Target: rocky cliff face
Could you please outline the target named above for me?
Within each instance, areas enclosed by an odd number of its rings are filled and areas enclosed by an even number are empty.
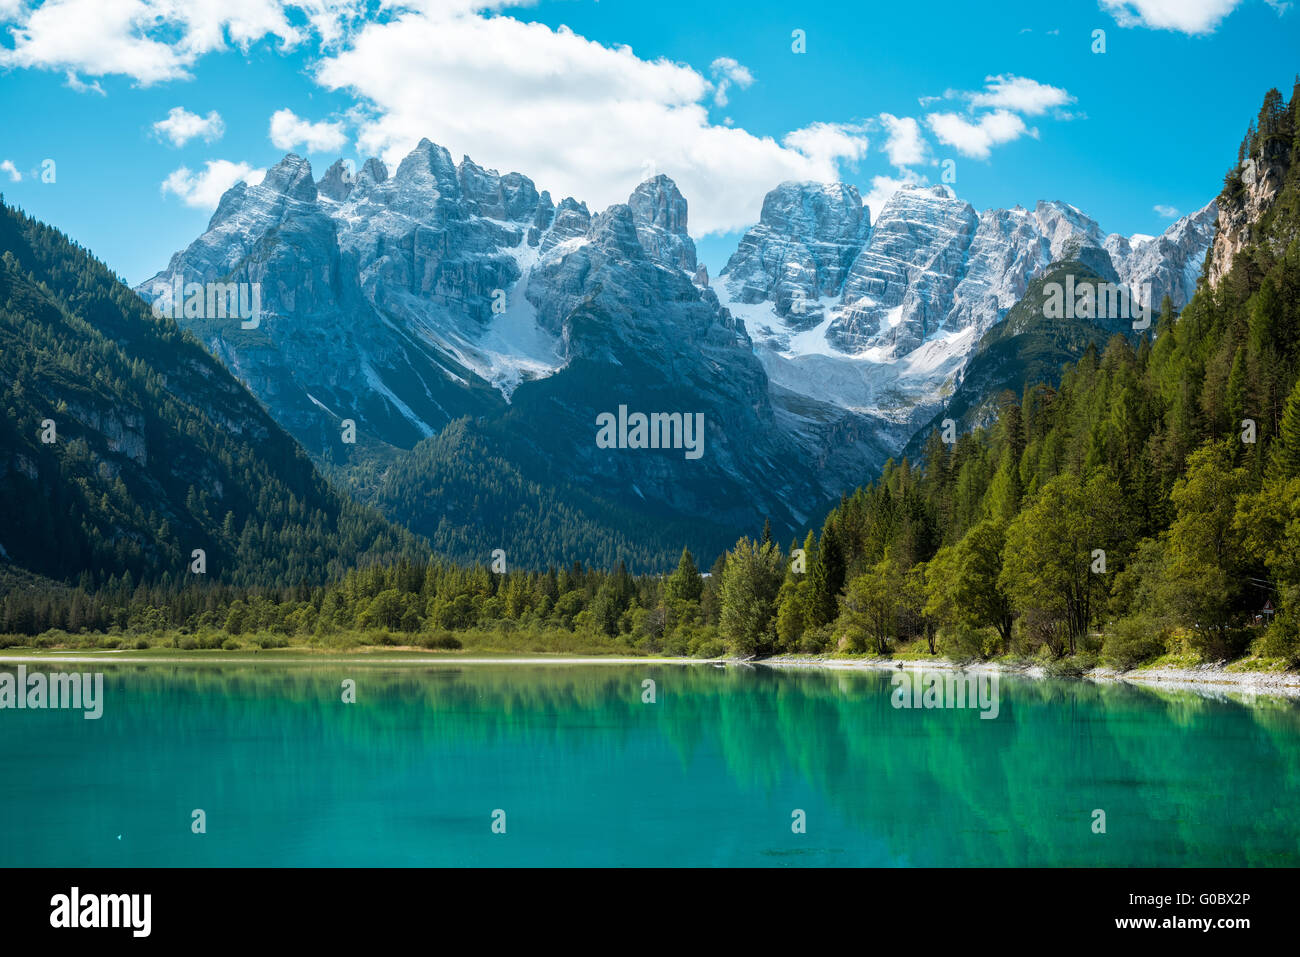
[[[976,343],[1024,295],[1030,281],[1054,262],[1076,261],[1104,279],[1138,288],[1149,282],[1155,306],[1166,292],[1179,307],[1189,299],[1213,232],[1214,203],[1174,224],[1164,235],[1135,245],[1120,235],[1104,236],[1096,223],[1075,208],[1060,202],[1039,202],[1032,211],[1019,207],[978,212],[942,186],[899,190],[868,229],[869,215],[855,193],[814,184],[785,183],[767,195],[760,223],[749,231],[713,286],[724,305],[742,318],[771,380],[783,388],[870,415],[900,445],[938,410],[957,383]],[[810,211],[829,211],[820,216],[798,215]]]
[[[1248,156],[1230,179],[1218,201],[1217,231],[1207,267],[1207,279],[1213,287],[1229,272],[1236,256],[1244,247],[1257,239],[1257,227],[1262,217],[1272,206],[1285,181],[1290,162],[1290,150],[1281,140],[1264,141],[1256,155]]]
[[[798,329],[816,325],[822,315],[821,297],[837,295],[868,234],[869,212],[854,186],[786,183],[766,194],[759,223],[746,232],[726,269],[733,281],[727,286],[736,302],[750,304],[771,301],[776,314]]]

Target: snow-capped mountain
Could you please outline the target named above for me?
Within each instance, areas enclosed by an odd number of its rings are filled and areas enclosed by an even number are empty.
[[[1167,293],[1178,308],[1189,299],[1213,235],[1214,203],[1177,221],[1162,236],[1135,242],[1118,235],[1103,236],[1097,224],[1071,205],[1042,201],[1033,208],[992,209],[979,213],[942,186],[901,188],[886,204],[874,224],[855,189],[811,183],[783,183],[766,196],[760,222],[747,233],[713,286],[721,302],[743,321],[772,382],[793,391],[882,419],[902,443],[943,405],[983,334],[1023,296],[1031,280],[1054,262],[1077,260],[1102,277],[1140,290],[1148,282],[1155,307]]]
[[[524,176],[484,170],[467,158],[456,166],[446,150],[425,140],[390,175],[379,160],[369,160],[354,178],[336,163],[317,184],[305,159],[288,155],[256,186],[237,185],[223,197],[207,231],[139,289],[152,301],[190,283],[260,283],[262,313],[254,328],[229,317],[181,314],[179,320],[203,339],[310,450],[340,462],[340,424],[351,418],[359,436],[395,451],[416,446],[455,419],[468,417],[498,457],[522,468],[527,479],[548,486],[569,484],[598,494],[602,502],[661,522],[682,521],[711,538],[704,550],[733,542],[737,528],[758,528],[766,515],[782,533],[803,527],[823,505],[871,474],[888,455],[872,420],[850,410],[771,386],[743,326],[720,305],[701,270],[687,228],[687,201],[665,175],[642,183],[625,202],[595,214],[571,197],[556,203]],[[702,414],[705,453],[687,458],[680,449],[602,448],[596,441],[599,414]]]
[[[519,470],[518,488],[571,489],[566,502],[584,501],[574,522],[625,528],[628,541],[652,526],[679,543],[694,536],[708,553],[770,517],[778,534],[799,532],[825,503],[868,478],[943,406],[981,337],[1023,295],[1029,281],[1051,263],[1076,259],[1110,280],[1153,283],[1153,296],[1185,302],[1211,236],[1211,206],[1143,243],[1102,235],[1094,221],[1061,202],[980,213],[942,187],[899,190],[873,224],[857,190],[846,185],[784,183],[773,191],[721,275],[710,284],[688,231],[688,202],[665,175],[643,182],[624,203],[595,214],[574,197],[555,201],[519,172],[499,175],[424,139],[392,172],[372,158],[355,174],[337,162],[316,182],[307,160],[289,154],[257,186],[238,184],[223,196],[207,230],[139,291],[153,301],[218,284],[257,284],[262,309],[255,323],[186,304],[175,312],[313,453],[337,463],[350,461],[341,426],[351,419],[361,444],[397,466],[369,485],[369,499],[435,540],[453,512],[458,529],[510,510],[475,490],[471,503],[443,499],[430,511],[438,462],[466,451]],[[596,440],[597,417],[625,406],[629,413],[703,414],[705,455],[687,458],[679,450],[602,447]],[[532,541],[520,546],[538,561],[583,559]],[[432,439],[458,418],[468,420],[455,448]]]

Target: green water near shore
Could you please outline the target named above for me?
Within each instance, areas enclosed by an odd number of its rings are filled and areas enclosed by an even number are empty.
[[[602,865],[891,866],[1044,865],[1119,866],[1275,866],[1300,864],[1300,817],[1290,796],[1300,784],[1300,704],[1281,698],[1240,699],[1111,684],[1002,677],[994,720],[974,708],[896,709],[889,672],[750,669],[687,665],[279,663],[27,664],[28,671],[103,671],[103,717],[90,721],[75,711],[0,709],[0,866]],[[206,834],[192,833],[192,810],[205,811]],[[341,701],[345,678],[356,682],[356,703]],[[646,678],[655,681],[655,702],[643,701]],[[504,812],[505,833],[493,833],[494,812]],[[1097,810],[1105,812],[1106,833],[1094,833]]]

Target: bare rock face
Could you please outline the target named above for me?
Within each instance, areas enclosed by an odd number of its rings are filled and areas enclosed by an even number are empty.
[[[750,304],[770,301],[776,313],[800,329],[817,324],[822,317],[821,297],[838,294],[865,241],[868,232],[869,212],[855,187],[839,184],[786,182],[769,192],[764,200],[759,223],[747,231],[723,271],[734,301]]]
[[[1289,165],[1290,150],[1277,140],[1262,144],[1259,155],[1247,157],[1240,168],[1234,185],[1225,189],[1218,202],[1217,229],[1207,268],[1207,280],[1214,287],[1230,270],[1237,253],[1255,238],[1255,227],[1264,213],[1271,207],[1284,182]]]
[[[687,232],[687,202],[671,179],[661,174],[638,186],[628,200],[640,245],[654,258],[671,267],[694,273],[696,266],[696,253],[694,244]]]
[[[1212,245],[1218,213],[1217,202],[1213,201],[1204,207],[1177,220],[1159,236],[1135,244],[1114,234],[1107,238],[1107,249],[1123,284],[1136,291],[1150,286],[1151,307],[1158,309],[1164,297],[1168,296],[1177,310],[1191,300],[1206,257],[1206,252]]]
[[[949,307],[950,298],[962,277],[963,261],[978,224],[978,216],[970,205],[952,197],[944,186],[900,190],[883,209],[868,242],[853,263],[843,288],[841,309],[829,327],[827,340],[845,354],[877,349],[882,358],[908,354],[938,328]]]

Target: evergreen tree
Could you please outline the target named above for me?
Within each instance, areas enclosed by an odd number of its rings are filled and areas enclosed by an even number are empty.
[[[703,579],[697,568],[691,552],[684,547],[677,568],[668,578],[665,584],[665,598],[669,601],[700,601],[703,593]]]
[[[806,623],[808,628],[817,628],[834,620],[838,613],[838,599],[844,584],[846,569],[842,548],[834,525],[829,523],[824,527],[812,567],[806,611]]]

